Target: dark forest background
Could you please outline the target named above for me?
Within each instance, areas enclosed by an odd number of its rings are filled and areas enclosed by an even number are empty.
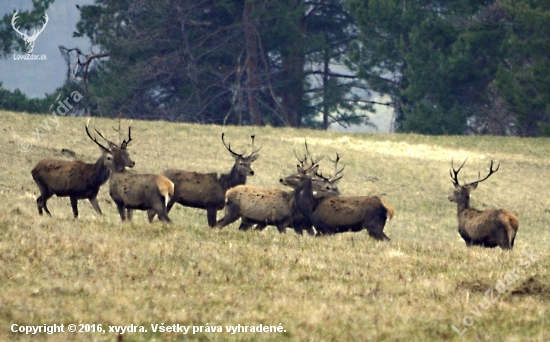
[[[79,6],[81,17],[73,36],[89,38],[89,46],[60,46],[60,52],[67,60],[66,85],[41,99],[30,99],[17,90],[12,92],[0,87],[0,108],[46,114],[55,100],[77,90],[85,96],[77,110],[86,115],[221,124],[308,127],[326,129],[333,123],[344,125],[369,123],[364,111],[373,111],[374,99],[389,98],[381,104],[394,109],[395,131],[428,134],[485,134],[535,136],[550,136],[550,1],[509,0],[495,1],[319,0],[96,0],[93,5]],[[24,53],[23,42],[11,27],[12,12],[0,21],[0,52],[4,58],[14,52]],[[33,0],[34,9],[20,14],[23,29],[33,29],[54,0]]]

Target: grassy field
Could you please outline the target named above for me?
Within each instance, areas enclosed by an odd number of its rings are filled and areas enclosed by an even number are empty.
[[[43,157],[70,159],[61,153],[62,148],[72,149],[78,158],[92,163],[101,154],[98,148],[84,133],[85,117],[60,117],[58,124],[44,116],[1,112],[0,170],[0,340],[97,341],[269,340],[308,341],[546,341],[550,340],[550,274],[548,220],[550,216],[550,165],[548,139],[450,136],[444,137],[392,134],[356,134],[264,127],[227,127],[134,121],[130,154],[136,163],[135,172],[154,173],[170,168],[222,173],[229,171],[233,160],[220,141],[222,131],[236,152],[250,151],[250,134],[256,135],[261,157],[252,165],[255,172],[247,184],[284,189],[277,180],[295,171],[294,145],[301,149],[305,137],[314,155],[339,153],[346,168],[339,188],[344,195],[380,195],[395,208],[396,216],[385,227],[391,242],[375,242],[365,231],[318,238],[296,235],[291,229],[280,235],[273,226],[261,232],[239,232],[237,223],[218,231],[207,227],[205,211],[175,206],[170,215],[175,224],[148,223],[144,212],[136,212],[133,222],[122,224],[105,186],[100,190],[99,203],[105,215],[97,216],[88,201],[79,201],[80,219],[73,219],[69,199],[52,197],[48,203],[52,217],[38,215],[35,201],[38,193],[29,171]],[[479,209],[504,208],[516,214],[521,222],[514,250],[467,248],[457,232],[456,205],[446,200],[453,188],[449,174],[451,158],[458,162],[468,157],[463,176],[471,181],[487,171],[491,158],[501,164],[500,170],[475,190],[471,205]],[[26,326],[40,326],[64,324],[64,333],[29,335],[11,330]],[[97,324],[106,332],[68,333],[68,324]],[[95,118],[93,123],[114,141],[116,121]],[[190,329],[187,334],[153,331],[154,324],[165,327],[177,324]],[[108,332],[110,326],[143,326],[148,332]],[[260,325],[280,327],[281,332],[254,332]],[[247,332],[226,332],[227,327],[247,326]],[[332,172],[328,160],[320,162],[324,174]]]

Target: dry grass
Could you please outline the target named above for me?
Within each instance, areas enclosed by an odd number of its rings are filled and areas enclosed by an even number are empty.
[[[341,154],[346,168],[340,187],[345,195],[382,195],[397,212],[385,229],[392,242],[376,243],[364,232],[319,238],[301,237],[291,231],[281,236],[273,226],[262,232],[239,232],[236,223],[220,231],[207,228],[205,212],[176,206],[170,215],[175,225],[147,224],[145,213],[136,213],[133,223],[122,224],[104,186],[98,200],[105,215],[98,218],[88,202],[79,201],[80,219],[73,220],[68,198],[53,198],[48,202],[53,218],[38,215],[35,201],[38,191],[29,173],[34,163],[45,157],[65,158],[59,151],[70,147],[82,160],[94,161],[100,152],[84,133],[85,118],[60,118],[59,128],[45,132],[38,142],[32,133],[47,117],[2,111],[0,178],[0,340],[31,340],[30,336],[10,332],[11,324],[28,325],[59,324],[145,325],[148,333],[124,333],[123,341],[226,340],[426,341],[430,340],[549,341],[550,301],[548,218],[549,214],[548,140],[492,137],[431,137],[415,135],[371,135],[260,127],[226,127],[134,121],[131,154],[136,163],[135,172],[158,172],[169,167],[208,172],[227,172],[233,161],[219,140],[224,130],[235,151],[249,150],[249,134],[256,134],[261,157],[253,166],[257,174],[248,180],[250,184],[279,188],[278,178],[295,171],[294,144],[301,148],[305,136],[314,154]],[[520,227],[514,252],[497,249],[466,248],[457,233],[456,206],[446,199],[452,189],[449,174],[450,159],[460,160],[470,157],[464,169],[467,179],[477,178],[477,171],[486,172],[490,158],[501,162],[501,169],[474,192],[473,207],[484,208],[506,208],[520,217]],[[252,325],[284,325],[285,333],[202,333],[191,335],[152,332],[150,325],[159,323],[201,326]],[[67,333],[50,335],[40,334],[38,340],[65,341],[82,340],[115,341],[119,335],[94,333]],[[501,280],[511,285],[487,310],[481,309],[487,291]],[[94,119],[96,126],[115,139],[112,120]],[[465,315],[473,318],[473,323],[461,337],[450,326],[462,329]],[[28,139],[34,146],[24,154],[18,147],[20,139]],[[533,251],[541,256],[527,267],[525,251]],[[511,281],[505,276],[514,269],[524,271]],[[330,173],[330,163],[321,165],[325,173]]]

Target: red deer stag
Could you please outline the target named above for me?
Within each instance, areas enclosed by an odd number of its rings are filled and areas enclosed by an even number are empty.
[[[220,229],[232,223],[241,217],[241,222],[239,229],[245,231],[249,229],[252,225],[257,224],[256,230],[262,230],[268,225],[275,225],[280,233],[285,233],[287,227],[293,228],[300,236],[305,229],[312,236],[311,224],[296,210],[295,199],[296,195],[294,191],[285,191],[277,189],[271,189],[252,186],[241,185],[228,190],[226,195],[225,214],[223,218],[217,222],[216,227]],[[334,187],[316,188],[316,197],[322,197],[335,196],[340,195]]]
[[[174,184],[167,178],[158,174],[136,174],[127,170],[123,159],[114,154],[114,158],[108,160],[107,166],[111,173],[109,183],[109,187],[110,195],[117,207],[122,221],[131,220],[133,215],[133,210],[148,210],[148,213],[153,213],[159,216],[159,219],[164,222],[171,223],[171,221],[167,214],[166,206],[174,192]],[[124,139],[120,148],[125,150],[132,140],[131,135],[131,124],[128,129],[128,140]],[[96,130],[98,134],[112,146],[117,146],[114,143],[104,138],[102,134]],[[154,217],[148,214],[150,223]]]
[[[51,216],[46,204],[47,200],[55,194],[57,197],[70,197],[74,218],[78,217],[77,201],[80,199],[88,199],[97,213],[101,215],[102,213],[97,201],[97,196],[100,188],[109,178],[110,172],[106,165],[112,158],[118,158],[125,167],[133,167],[134,163],[130,158],[126,150],[126,146],[120,148],[113,144],[108,148],[98,143],[90,134],[88,128],[89,119],[85,129],[88,136],[93,141],[99,146],[102,153],[101,157],[93,164],[80,161],[67,161],[47,158],[42,160],[35,165],[31,172],[32,176],[38,187],[41,194],[37,200],[38,211],[41,216],[44,210],[47,214]]]
[[[215,226],[221,229],[241,218],[240,230],[247,231],[252,225],[257,224],[256,230],[262,230],[268,225],[275,225],[280,233],[285,233],[287,227],[293,228],[300,236],[305,229],[310,235],[314,235],[311,222],[296,210],[296,192],[241,185],[228,190],[226,194],[225,215]],[[298,165],[298,174],[316,179],[315,183],[312,187],[316,193],[315,197],[319,198],[339,195],[336,183],[341,176],[337,175],[331,179],[327,179],[317,174],[318,163],[322,157],[311,161],[311,165],[307,169],[305,165],[307,157],[303,160],[299,159],[302,166]]]
[[[216,212],[224,208],[225,196],[227,190],[236,186],[245,184],[247,176],[253,176],[254,172],[251,168],[251,164],[259,157],[258,153],[261,148],[254,150],[254,136],[251,136],[252,141],[251,152],[248,156],[234,152],[224,140],[223,132],[221,136],[224,145],[234,159],[235,163],[229,173],[219,176],[215,173],[199,173],[173,169],[165,170],[162,174],[171,180],[175,186],[174,195],[168,204],[167,211],[169,212],[176,202],[184,206],[202,209],[206,209],[208,225],[213,228],[216,223]]]
[[[512,249],[519,224],[519,220],[515,215],[508,211],[503,209],[480,211],[470,207],[470,192],[478,187],[476,186],[487,179],[498,170],[500,165],[493,169],[493,162],[491,159],[490,169],[488,175],[484,178],[471,183],[460,185],[458,179],[458,174],[467,160],[455,171],[453,164],[450,173],[455,190],[448,198],[451,202],[457,203],[458,230],[460,235],[464,240],[467,246],[477,245],[492,248],[498,245],[503,249]]]
[[[365,228],[370,236],[378,240],[390,240],[383,231],[387,219],[393,217],[394,212],[390,205],[375,196],[347,197],[331,197],[320,199],[316,199],[313,192],[312,181],[311,176],[299,173],[280,180],[281,183],[294,189],[297,193],[296,204],[299,211],[312,222],[319,235],[340,233],[350,231],[359,231]]]

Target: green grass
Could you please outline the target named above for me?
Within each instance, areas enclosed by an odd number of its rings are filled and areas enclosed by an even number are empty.
[[[381,340],[402,341],[450,340],[465,341],[549,341],[550,274],[548,220],[550,216],[548,139],[455,136],[441,137],[395,134],[356,134],[264,127],[228,127],[133,121],[131,155],[136,163],[135,172],[155,173],[171,167],[204,172],[228,172],[233,160],[220,141],[222,131],[236,152],[250,151],[250,134],[255,134],[261,157],[252,165],[256,175],[249,178],[248,184],[283,189],[277,180],[295,171],[294,145],[300,150],[306,137],[313,155],[340,153],[346,169],[339,188],[344,195],[380,195],[395,208],[396,215],[385,227],[391,242],[374,242],[365,231],[321,238],[298,236],[291,230],[281,236],[273,226],[261,232],[239,232],[237,223],[218,231],[207,227],[205,211],[176,206],[170,214],[174,225],[148,224],[145,213],[137,212],[132,223],[122,223],[105,187],[100,190],[99,203],[105,216],[97,216],[87,201],[79,201],[80,219],[73,219],[68,198],[52,198],[47,202],[53,217],[38,216],[35,200],[39,192],[29,173],[35,163],[46,157],[67,158],[60,153],[64,147],[73,150],[81,160],[93,162],[101,152],[84,133],[85,118],[61,118],[58,129],[50,120],[50,132],[40,128],[46,116],[1,112],[0,211],[0,340],[32,340],[33,336],[10,332],[10,325],[77,324],[145,325],[148,333],[124,333],[122,341],[244,340],[369,341]],[[456,205],[446,200],[453,188],[449,175],[450,161],[454,158],[456,165],[468,156],[463,173],[468,181],[487,171],[491,158],[501,164],[500,170],[473,192],[472,206],[481,209],[504,208],[519,216],[520,226],[514,250],[467,248],[457,232]],[[224,333],[206,332],[194,334],[152,333],[151,324],[197,326],[223,326]],[[114,333],[66,333],[38,335],[38,340],[65,341],[82,340],[113,341],[119,336]],[[485,293],[515,269],[521,271],[488,309],[474,313],[486,297]],[[281,323],[286,333],[226,333],[225,325],[277,326]],[[93,123],[114,141],[116,121],[96,118]],[[465,315],[473,318],[473,323],[461,337],[450,326],[463,330]],[[28,152],[22,152],[18,146],[22,138],[34,144]],[[539,258],[525,267],[526,252],[538,253]],[[331,173],[332,165],[326,160],[320,163],[323,174]],[[38,141],[33,134],[37,128],[44,133]]]

